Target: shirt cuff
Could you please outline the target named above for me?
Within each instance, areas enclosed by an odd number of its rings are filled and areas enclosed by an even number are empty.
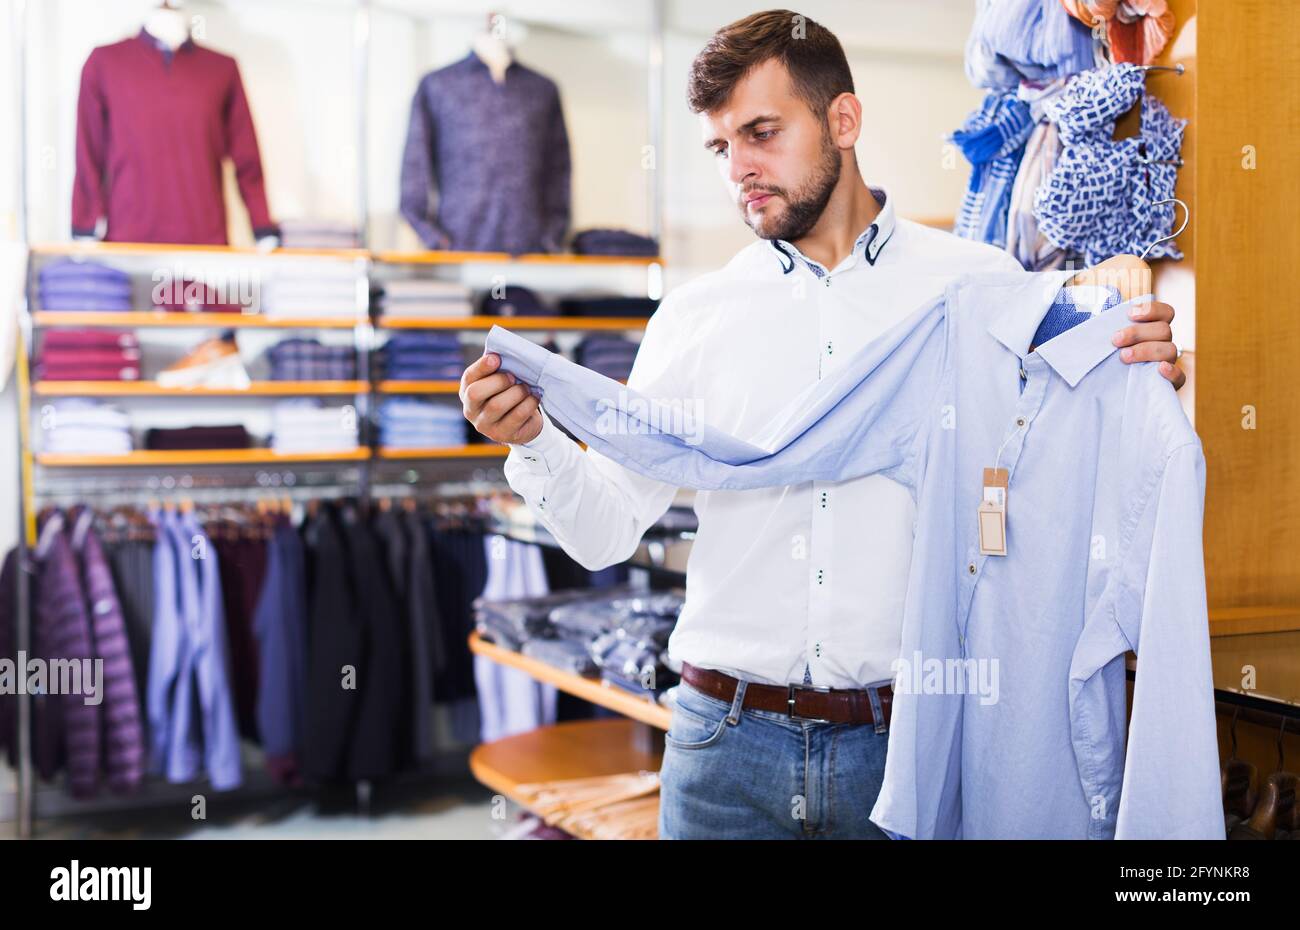
[[[541,409],[543,424],[541,430],[537,436],[525,443],[509,444],[513,455],[517,454],[524,466],[530,473],[542,476],[549,476],[555,474],[562,464],[564,455],[574,443],[558,429]]]
[[[529,386],[539,388],[532,393],[541,398],[540,381],[546,365],[553,353],[541,346],[499,325],[493,325],[487,334],[484,351],[494,353],[500,357],[499,371],[509,372]]]

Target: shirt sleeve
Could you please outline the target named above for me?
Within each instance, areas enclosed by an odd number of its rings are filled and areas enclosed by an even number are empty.
[[[542,402],[542,432],[526,444],[512,444],[504,466],[504,474],[511,487],[522,496],[536,518],[549,530],[563,549],[583,567],[594,571],[630,559],[646,530],[670,507],[679,485],[640,474],[588,447],[585,452],[552,422]],[[648,323],[627,382],[630,388],[665,389],[668,383],[685,378],[676,365],[669,302],[665,301]]]
[[[104,185],[108,129],[107,105],[102,88],[98,53],[92,52],[83,66],[77,107],[74,180],[72,200],[71,228],[73,236],[95,236],[101,219],[106,216]]]
[[[232,75],[225,115],[225,127],[226,153],[234,165],[237,182],[256,238],[278,234],[278,230],[271,218],[268,206],[259,148],[254,125],[237,64],[232,63]]]
[[[485,350],[501,354],[501,368],[537,390],[545,409],[565,428],[599,452],[643,476],[684,487],[705,490],[739,490],[790,485],[813,480],[840,480],[878,473],[914,488],[923,449],[917,439],[929,433],[925,426],[938,424],[942,411],[934,402],[948,365],[946,301],[941,298],[923,305],[826,377],[796,395],[759,436],[740,438],[724,432],[699,415],[704,406],[687,384],[660,381],[652,392],[637,391],[637,381],[625,386],[571,362],[497,325],[488,332]]]
[[[571,158],[569,141],[558,87],[554,92],[552,112],[550,116],[546,149],[548,162],[545,174],[544,198],[543,241],[546,251],[561,252],[569,226],[571,203]]]
[[[1169,456],[1126,553],[1150,553],[1141,561],[1121,555],[1124,572],[1112,609],[1090,622],[1105,629],[1085,630],[1073,664],[1070,683],[1072,721],[1080,714],[1090,714],[1088,727],[1094,734],[1109,725],[1122,726],[1122,720],[1106,722],[1096,714],[1102,666],[1131,649],[1138,657],[1115,827],[1115,839],[1224,839],[1224,834],[1202,542],[1205,465],[1199,441],[1176,448]]]
[[[432,115],[426,102],[426,85],[422,81],[412,101],[400,178],[400,211],[425,246],[432,249],[445,249],[453,247],[448,234],[434,219],[430,204],[437,191],[437,179],[433,159],[435,131]]]

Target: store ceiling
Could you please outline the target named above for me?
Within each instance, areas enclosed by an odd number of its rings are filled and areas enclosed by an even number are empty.
[[[973,0],[808,0],[788,5],[833,29],[846,46],[859,52],[876,51],[897,54],[960,55],[974,14]],[[372,0],[372,6],[381,11],[402,13],[427,21],[450,17],[464,25],[466,19],[484,19],[494,11],[529,26],[588,33],[639,31],[649,28],[651,4],[646,0],[517,0],[513,2],[492,2],[488,0]],[[666,0],[667,29],[680,34],[706,36],[719,27],[756,11],[777,5],[753,0]]]

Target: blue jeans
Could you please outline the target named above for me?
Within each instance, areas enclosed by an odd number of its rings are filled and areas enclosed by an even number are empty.
[[[883,781],[888,734],[869,724],[829,724],[793,719],[779,713],[741,708],[747,683],[741,680],[731,703],[706,695],[683,681],[678,689],[660,772],[660,839],[888,839],[868,818]]]

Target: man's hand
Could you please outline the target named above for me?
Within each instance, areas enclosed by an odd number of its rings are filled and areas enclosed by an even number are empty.
[[[1171,323],[1174,317],[1174,309],[1168,304],[1154,301],[1134,306],[1130,312],[1130,317],[1134,322],[1115,333],[1112,340],[1115,345],[1121,347],[1120,358],[1127,363],[1146,361],[1159,362],[1159,372],[1172,383],[1177,391],[1186,381],[1186,374],[1174,364],[1178,356],[1178,351],[1172,340]]]
[[[519,383],[511,373],[495,371],[501,361],[496,353],[485,353],[481,358],[469,366],[462,375],[459,392],[465,417],[481,435],[500,443],[522,443],[530,441],[540,433],[543,421],[539,408],[540,400],[531,393],[526,385]]]

